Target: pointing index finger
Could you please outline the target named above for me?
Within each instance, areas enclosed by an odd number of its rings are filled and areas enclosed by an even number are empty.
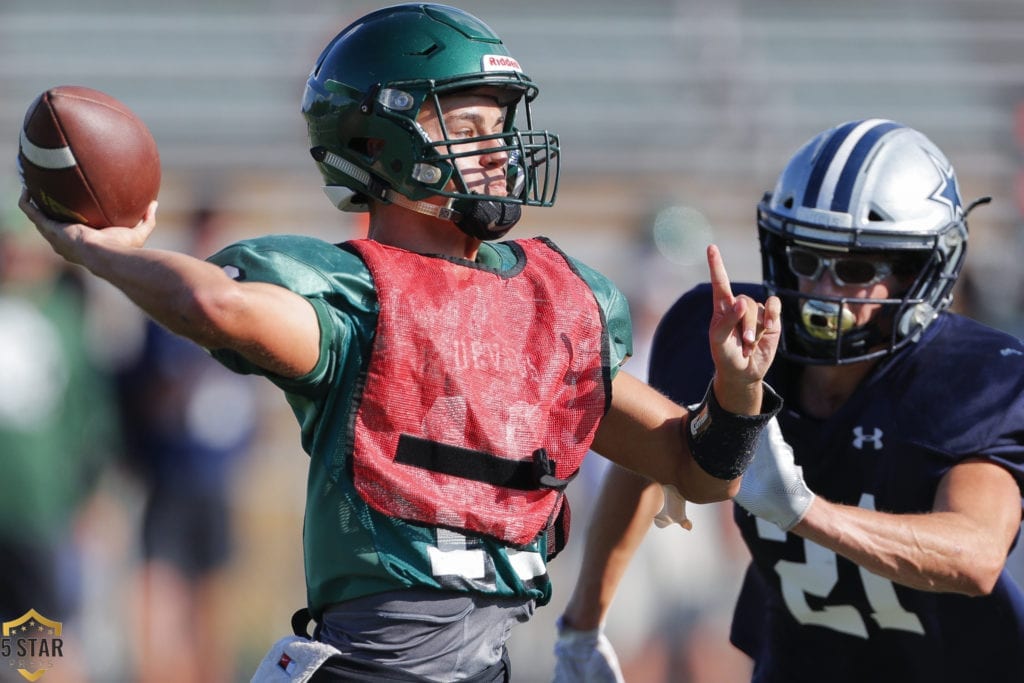
[[[731,288],[731,284],[720,251],[716,245],[712,244],[707,247],[707,257],[714,305],[717,310],[724,310],[733,306],[735,300]]]

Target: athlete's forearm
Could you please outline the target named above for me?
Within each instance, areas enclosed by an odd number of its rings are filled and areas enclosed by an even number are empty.
[[[182,253],[155,249],[102,245],[82,252],[81,264],[95,275],[107,281],[120,290],[150,317],[173,332],[189,338],[205,347],[216,347],[224,342],[225,335],[216,313],[222,306],[215,302],[228,299],[227,292],[235,285],[219,267]]]
[[[987,537],[960,514],[952,512],[937,512],[922,514],[891,514],[828,502],[817,496],[800,523],[793,528],[793,532],[841,555],[879,576],[918,590],[980,595],[990,592],[994,583],[987,558],[992,557],[991,549],[978,541]]]
[[[43,214],[24,192],[18,204],[54,251],[68,262],[83,267],[96,276],[109,282],[125,294],[148,315],[169,329],[208,347],[214,346],[217,342],[209,336],[217,328],[202,317],[202,306],[197,306],[197,293],[217,293],[233,282],[218,268],[186,254],[143,248],[156,226],[156,202],[151,203],[143,220],[133,227],[114,227],[95,229],[79,224],[58,222]]]
[[[696,463],[689,452],[684,426],[688,411],[634,377],[620,371],[613,383],[612,405],[599,427],[592,445],[593,449],[617,464],[656,482],[675,486],[683,497],[695,503],[705,503],[726,500],[739,490],[739,480],[717,478],[708,473]]]
[[[297,377],[311,370],[319,358],[319,325],[313,307],[298,294],[273,284],[256,282],[235,283],[219,266],[179,252],[125,246],[118,244],[101,244],[82,252],[80,264],[118,288],[149,316],[168,329],[208,349],[232,349],[253,363],[281,376]]]
[[[662,491],[660,486],[632,472],[613,465],[607,473],[589,525],[581,568],[578,580],[563,615],[566,624],[575,629],[585,631],[597,628],[605,619],[619,584],[632,558],[652,524],[652,519],[662,506]]]

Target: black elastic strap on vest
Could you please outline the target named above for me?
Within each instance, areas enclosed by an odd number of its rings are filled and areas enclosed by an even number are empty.
[[[764,426],[782,408],[782,399],[767,383],[763,383],[763,396],[760,414],[750,416],[731,413],[721,407],[714,394],[713,381],[709,385],[702,403],[690,410],[689,418],[682,423],[692,457],[711,476],[725,480],[731,480],[742,475],[752,461],[758,438]]]
[[[307,607],[303,607],[295,612],[291,618],[291,626],[294,635],[310,639],[312,638],[308,631],[308,626],[313,620],[310,612]]]
[[[571,511],[569,503],[563,493],[559,505],[558,513],[550,523],[546,531],[546,561],[550,562],[563,550],[567,543],[571,526]]]
[[[394,462],[466,479],[519,490],[530,491],[545,488],[563,490],[573,478],[561,479],[555,477],[555,462],[549,458],[545,449],[536,449],[531,461],[517,461],[504,458],[482,451],[440,443],[407,434],[400,434]]]
[[[555,489],[560,491],[564,490],[576,475],[578,471],[566,479],[561,479],[555,476],[556,468],[556,462],[548,457],[547,450],[542,448],[533,451],[533,467],[534,475],[541,487]]]

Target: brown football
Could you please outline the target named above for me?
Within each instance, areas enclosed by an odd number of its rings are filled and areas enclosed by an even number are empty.
[[[161,167],[156,143],[147,125],[124,104],[106,93],[87,87],[66,85],[47,90],[36,98],[28,109],[21,132],[18,158],[24,183],[36,205],[52,218],[65,222],[76,222],[99,228],[111,226],[134,226],[143,218],[149,203],[157,197],[161,179]]]

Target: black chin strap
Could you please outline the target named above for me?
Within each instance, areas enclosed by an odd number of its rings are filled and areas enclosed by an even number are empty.
[[[450,206],[443,206],[423,201],[412,200],[397,192],[359,167],[324,147],[318,146],[310,150],[313,158],[346,174],[366,186],[366,191],[371,197],[394,204],[418,213],[452,221],[466,234],[485,241],[502,238],[520,219],[522,212],[520,204],[481,199],[460,199],[452,202]],[[333,197],[332,202],[343,208]]]
[[[464,199],[456,201],[453,207],[455,214],[451,219],[462,231],[471,236],[485,241],[498,239],[502,237],[520,220],[522,214],[521,205],[489,200]]]

